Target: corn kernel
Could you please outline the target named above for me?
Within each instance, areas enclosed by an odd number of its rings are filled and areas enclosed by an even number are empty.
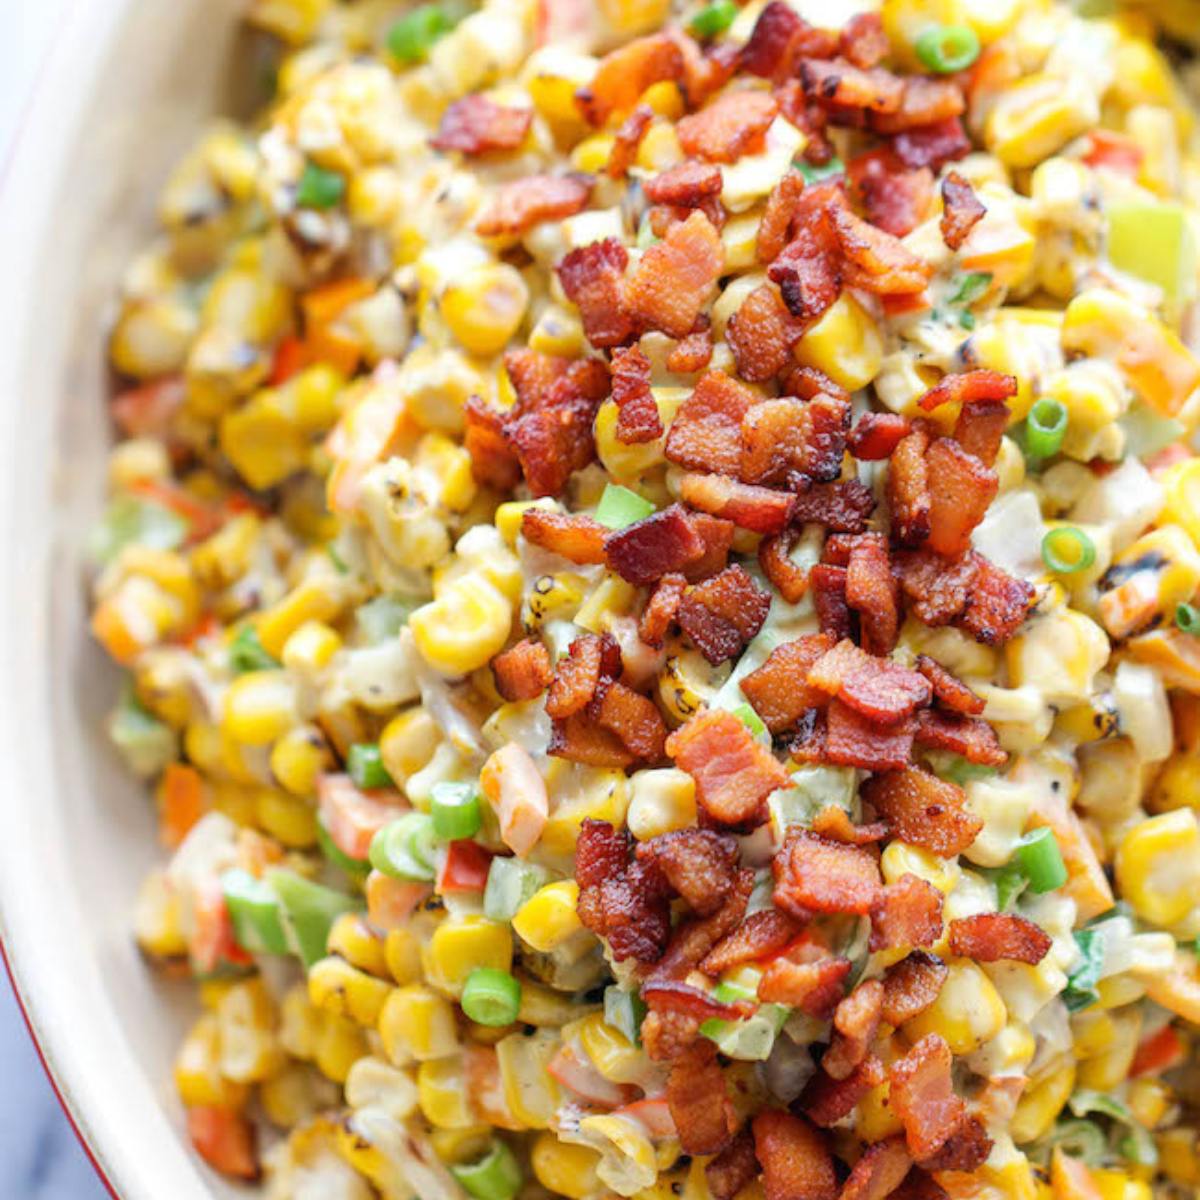
[[[312,1003],[323,1011],[349,1017],[364,1026],[374,1026],[392,989],[389,984],[358,969],[341,958],[329,957],[315,963],[309,968],[308,977],[309,996]]]
[[[334,629],[321,622],[311,621],[302,625],[289,636],[282,649],[282,662],[291,670],[314,673],[325,667],[341,647],[341,639]]]
[[[257,792],[255,800],[255,812],[257,824],[267,833],[290,849],[305,849],[316,844],[317,836],[316,814],[312,806],[299,798],[274,789],[262,789]]]
[[[525,942],[541,953],[553,951],[583,928],[576,911],[579,893],[578,883],[572,879],[548,884],[537,891],[517,912],[513,918],[513,928]]]
[[[643,841],[665,833],[690,827],[696,823],[697,813],[694,781],[691,776],[675,768],[661,768],[636,772],[630,780],[631,797],[627,818],[628,828],[636,839]]]
[[[946,896],[953,890],[961,875],[961,869],[954,860],[942,858],[924,849],[898,840],[889,843],[882,854],[880,866],[885,882],[889,884],[896,883],[904,874],[912,874],[930,883]]]
[[[394,981],[398,984],[403,985],[419,981],[422,976],[419,938],[410,928],[396,928],[388,932],[384,947],[384,953],[387,969]]]
[[[460,995],[467,978],[474,969],[482,966],[508,972],[512,964],[513,948],[512,936],[508,927],[479,915],[470,914],[460,918],[450,917],[439,924],[422,955],[427,980],[437,989],[454,996]]]
[[[585,1200],[600,1188],[595,1171],[601,1156],[592,1148],[564,1143],[548,1130],[537,1137],[531,1153],[531,1166],[538,1181],[547,1189],[570,1200]]]
[[[618,1030],[606,1023],[602,1013],[594,1013],[578,1022],[577,1029],[581,1044],[595,1068],[607,1079],[615,1083],[633,1083],[644,1076],[646,1065],[646,1054],[632,1043]]]
[[[1200,823],[1195,809],[1180,808],[1143,820],[1128,831],[1118,847],[1115,860],[1116,877],[1121,894],[1131,904],[1138,915],[1151,924],[1168,927],[1184,920],[1200,901]]]
[[[281,786],[295,797],[313,796],[318,776],[332,766],[332,760],[323,737],[318,729],[312,726],[297,726],[289,731],[272,746],[270,758],[270,765],[272,773]]]
[[[476,1125],[476,1120],[468,1096],[461,1058],[447,1058],[436,1061],[425,1061],[420,1064],[417,1074],[417,1084],[420,1107],[426,1119],[437,1129],[465,1129]]]
[[[1009,1127],[1013,1140],[1019,1144],[1036,1140],[1048,1131],[1063,1108],[1074,1086],[1076,1071],[1073,1061],[1066,1061],[1022,1094]]]
[[[512,624],[512,611],[508,599],[497,590],[481,572],[471,572],[460,577],[447,586],[438,598],[415,610],[409,620],[409,627],[422,657],[436,670],[448,676],[463,676],[487,663],[504,648]]]
[[[296,721],[294,687],[284,672],[267,670],[245,673],[233,681],[224,697],[222,730],[235,741],[254,746],[266,745],[283,735]]]
[[[327,941],[327,948],[331,954],[337,954],[355,967],[381,979],[387,979],[389,975],[384,939],[379,935],[361,913],[344,913],[333,922]]]
[[[319,1070],[328,1078],[336,1083],[344,1084],[354,1064],[369,1052],[364,1031],[358,1024],[349,1018],[325,1013],[315,1049],[315,1063]]]
[[[939,1033],[946,1041],[954,1054],[965,1055],[973,1052],[1003,1029],[1008,1017],[1004,1003],[992,982],[972,960],[959,959],[948,962],[948,974],[939,995],[932,1005],[905,1024],[905,1031],[914,1041],[929,1033]]]
[[[378,1028],[386,1052],[393,1063],[402,1065],[414,1058],[421,1062],[454,1054],[459,1045],[453,1007],[446,999],[422,984],[415,983],[399,987],[389,995],[379,1016]]]
[[[238,1109],[244,1105],[248,1096],[248,1085],[223,1077],[220,1068],[220,1027],[217,1017],[212,1013],[201,1016],[182,1043],[176,1056],[174,1067],[174,1081],[181,1099],[186,1106],[201,1106],[210,1105]]]
[[[818,368],[846,390],[854,391],[866,386],[878,373],[882,360],[883,343],[874,320],[849,292],[844,293],[803,336],[796,345],[794,357],[801,365]]]

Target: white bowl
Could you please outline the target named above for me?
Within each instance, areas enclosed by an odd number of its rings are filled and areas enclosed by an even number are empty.
[[[56,38],[6,175],[0,206],[0,456],[0,934],[15,981],[56,1086],[112,1190],[124,1200],[198,1200],[239,1195],[202,1166],[181,1138],[182,1112],[173,1094],[170,1062],[190,1004],[188,985],[164,985],[142,964],[130,935],[131,908],[142,872],[157,855],[151,804],[106,746],[101,726],[117,680],[89,639],[81,544],[102,503],[106,443],[104,329],[122,267],[153,231],[154,200],[167,171],[227,93],[239,0],[75,0]]]

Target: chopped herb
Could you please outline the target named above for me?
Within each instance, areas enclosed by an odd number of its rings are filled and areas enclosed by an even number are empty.
[[[297,205],[301,207],[324,210],[332,207],[340,202],[345,192],[346,185],[345,178],[339,173],[327,170],[309,162],[305,167],[297,186],[295,196]]]
[[[833,156],[828,162],[819,165],[813,164],[802,158],[795,160],[794,164],[807,183],[813,184],[845,174],[845,165],[839,157]]]
[[[276,669],[282,664],[266,651],[261,642],[257,630],[253,625],[247,624],[241,628],[231,643],[229,649],[230,664],[233,670],[239,674],[255,671]]]
[[[403,64],[410,65],[423,61],[435,42],[452,29],[453,23],[443,6],[436,4],[425,4],[416,8],[394,23],[387,33],[387,46],[394,58]]]
[[[738,15],[738,6],[731,0],[714,0],[695,15],[689,23],[689,29],[697,37],[704,40],[711,39],[728,30]]]
[[[1105,941],[1103,933],[1098,929],[1082,929],[1073,933],[1084,961],[1068,976],[1068,984],[1062,995],[1063,1002],[1069,1011],[1074,1012],[1091,1006],[1099,1001],[1097,986],[1104,963]]]
[[[955,292],[948,300],[949,305],[969,305],[986,293],[993,280],[993,274],[989,272],[970,272],[962,275],[958,278],[958,285]]]

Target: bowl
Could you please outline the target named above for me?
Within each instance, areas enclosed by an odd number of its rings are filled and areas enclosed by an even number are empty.
[[[107,424],[104,331],[122,269],[153,229],[154,198],[173,160],[189,145],[207,115],[229,107],[239,0],[75,0],[55,40],[5,174],[2,196],[4,282],[0,304],[0,474],[0,664],[0,936],[16,987],[56,1088],[109,1186],[123,1200],[192,1200],[239,1195],[202,1166],[181,1137],[182,1113],[171,1084],[172,1054],[190,1007],[185,985],[164,984],[142,963],[131,936],[131,911],[140,879],[156,853],[151,804],[105,743],[102,720],[115,695],[116,677],[88,639],[83,543],[103,501]]]

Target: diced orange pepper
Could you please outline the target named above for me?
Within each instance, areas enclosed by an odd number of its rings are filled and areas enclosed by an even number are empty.
[[[279,386],[296,374],[308,364],[308,351],[303,341],[294,335],[289,334],[284,336],[276,347],[271,370],[270,380],[271,386]]]
[[[1195,1024],[1200,1024],[1200,962],[1195,955],[1180,949],[1176,954],[1174,964],[1170,970],[1147,975],[1144,979],[1148,996],[1161,1006]]]
[[[370,278],[351,277],[322,285],[306,293],[300,301],[305,321],[306,336],[313,325],[328,325],[350,305],[372,294],[376,289],[376,284]]]
[[[1182,1040],[1173,1025],[1167,1024],[1139,1044],[1129,1070],[1130,1078],[1153,1074],[1159,1074],[1180,1064],[1186,1055],[1186,1049]]]
[[[165,846],[172,849],[178,847],[195,824],[200,820],[207,808],[202,777],[195,768],[185,764],[172,762],[164,770],[158,790],[160,839]]]
[[[1056,1147],[1053,1153],[1051,1164],[1051,1184],[1055,1200],[1103,1200],[1102,1194],[1089,1169],[1084,1162],[1064,1154],[1061,1149]]]
[[[129,666],[145,648],[126,623],[115,597],[109,597],[100,603],[93,612],[90,624],[92,634],[116,663]]]
[[[254,1128],[246,1117],[231,1109],[214,1106],[198,1106],[187,1109],[188,1134],[193,1146],[203,1159],[216,1170],[232,1178],[253,1181],[259,1179],[260,1171],[256,1150],[256,1137]]]

